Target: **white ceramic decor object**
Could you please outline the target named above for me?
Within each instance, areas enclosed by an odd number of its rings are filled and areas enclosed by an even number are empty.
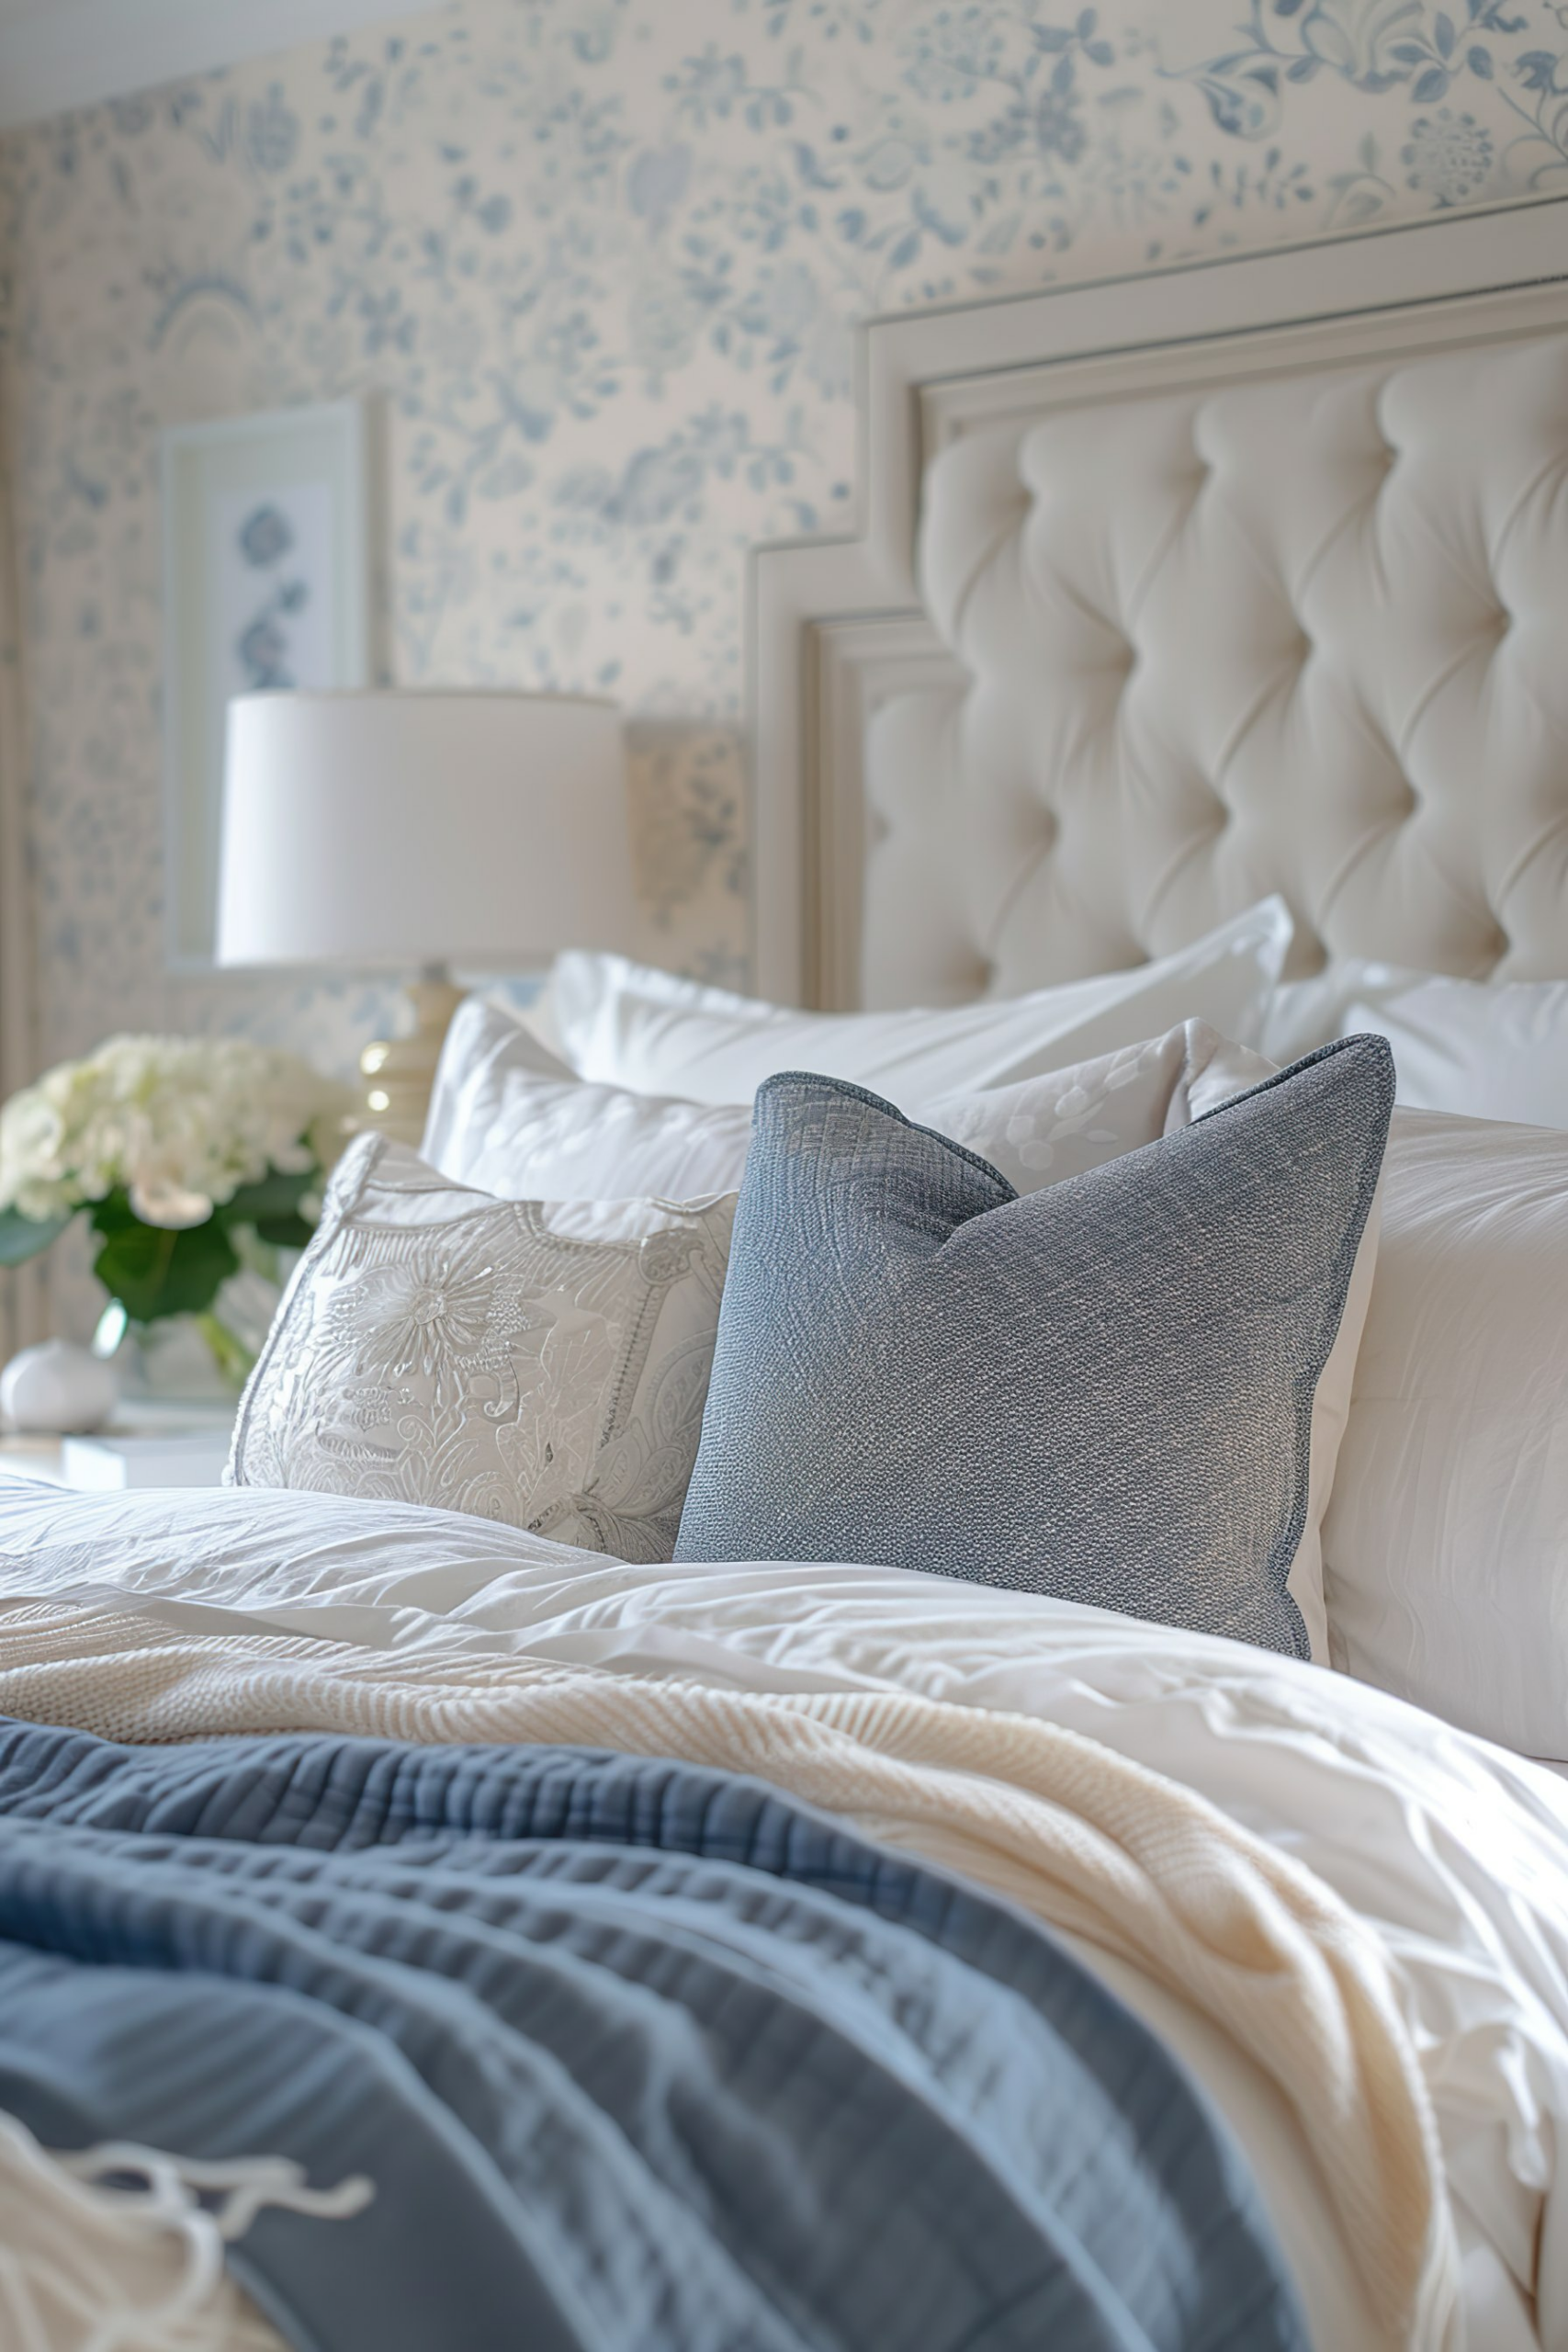
[[[118,1400],[118,1382],[112,1368],[83,1347],[60,1340],[51,1340],[23,1349],[0,1373],[0,1423],[20,1431],[60,1434],[93,1430],[107,1419]]]

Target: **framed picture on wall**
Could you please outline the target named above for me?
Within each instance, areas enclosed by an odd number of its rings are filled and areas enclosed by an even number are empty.
[[[167,957],[173,970],[200,970],[212,964],[226,707],[232,695],[257,690],[358,686],[370,684],[371,600],[367,437],[363,402],[345,401],[171,429],[161,439],[164,536],[165,884]]]

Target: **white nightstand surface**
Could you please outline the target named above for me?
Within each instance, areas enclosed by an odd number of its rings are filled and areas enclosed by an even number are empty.
[[[171,1399],[123,1400],[107,1427],[90,1436],[61,1437],[27,1434],[0,1434],[0,1483],[37,1480],[89,1491],[117,1491],[143,1487],[214,1487],[220,1484],[232,1430],[234,1406],[227,1403],[192,1403]]]

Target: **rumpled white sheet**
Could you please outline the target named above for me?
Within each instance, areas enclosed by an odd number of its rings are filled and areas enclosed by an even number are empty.
[[[1463,2247],[1472,2352],[1568,2351],[1568,2221],[1556,2153],[1568,2114],[1568,1789],[1551,1776],[1361,1686],[1306,1666],[1103,1612],[889,1569],[847,1566],[626,1567],[469,1520],[300,1496],[259,1496],[238,1534],[233,1497],[69,1498],[17,1490],[0,1499],[0,1598],[130,1599],[188,1624],[303,1633],[412,1655],[529,1655],[611,1671],[753,1690],[898,1690],[1063,1723],[1191,1786],[1315,1871],[1374,1928],[1392,1956],[1436,2111]],[[1231,2116],[1260,2174],[1324,2352],[1372,2340],[1306,2151],[1280,2097],[1219,2032],[1131,1968],[1095,1951],[1085,1956],[1176,2045]]]

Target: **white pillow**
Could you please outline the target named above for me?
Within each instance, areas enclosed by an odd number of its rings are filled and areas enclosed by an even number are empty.
[[[1382,1238],[1341,1457],[1324,1531],[1325,1591],[1334,1663],[1463,1726],[1536,1757],[1568,1763],[1568,1134],[1397,1110],[1385,1164]]]
[[[541,1044],[530,1025],[509,1008],[473,994],[459,1006],[449,1027],[437,1068],[422,1148],[423,1159],[456,1182],[512,1198],[582,1200],[646,1196],[679,1199],[736,1188],[743,1171],[750,1128],[750,1104],[715,1107],[582,1081]]]
[[[732,1193],[714,1201],[506,1202],[451,1183],[404,1147],[371,1134],[352,1143],[332,1177],[319,1227],[288,1289],[240,1406],[226,1480],[232,1485],[310,1489],[468,1511],[634,1561],[670,1558],[700,1434],[736,1201]]]
[[[1294,1058],[1335,1038],[1371,1030],[1387,1036],[1395,1053],[1397,1098],[1402,1106],[1545,1126],[1568,1126],[1568,980],[1495,983],[1450,978],[1358,959],[1342,959],[1308,979],[1278,987],[1264,1014],[1258,1047],[1278,1062]]]
[[[1281,1066],[1303,1057],[1344,1035],[1356,1033],[1348,1017],[1353,1005],[1379,1006],[1427,980],[1429,976],[1416,969],[1356,958],[1333,960],[1311,977],[1278,986],[1265,1007],[1256,1048]]]
[[[750,1104],[699,1104],[577,1080],[507,1008],[471,996],[454,1018],[438,1068],[423,1148],[423,1158],[452,1180],[494,1193],[539,1201],[654,1195],[676,1199],[736,1188],[743,1173],[750,1129]],[[1270,1072],[1271,1066],[1195,1021],[1156,1038],[1041,1078],[899,1107],[993,1162],[1021,1192],[1029,1192],[1137,1148]]]
[[[1398,1101],[1410,1108],[1568,1129],[1568,981],[1486,984],[1433,977],[1380,1001],[1359,1001],[1348,1010],[1344,1030],[1375,1030],[1387,1036],[1394,1051]]]
[[[614,956],[570,952],[557,958],[537,1019],[585,1079],[712,1103],[749,1102],[764,1077],[801,1069],[864,1084],[904,1105],[1002,1084],[1103,1055],[1195,1017],[1245,1045],[1252,1045],[1292,935],[1288,909],[1276,896],[1179,953],[1142,967],[1011,999],[986,1000],[958,1008],[841,1014],[808,1013],[708,989]]]

